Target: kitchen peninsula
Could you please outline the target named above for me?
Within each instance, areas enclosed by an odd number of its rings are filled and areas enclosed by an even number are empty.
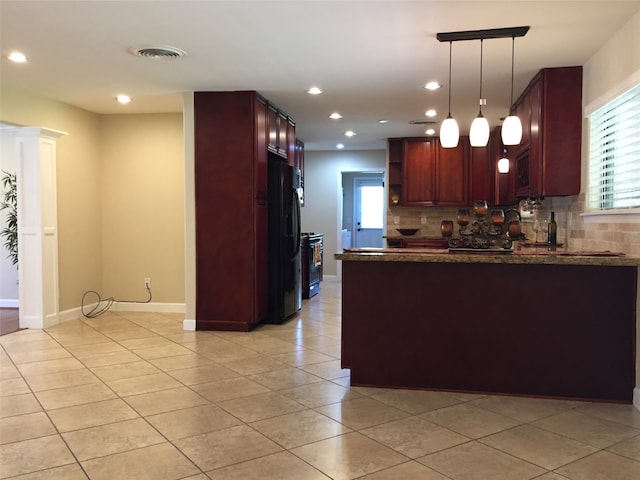
[[[351,385],[410,388],[631,402],[636,384],[636,358],[637,274],[640,258],[610,254],[604,252],[522,251],[499,253],[451,253],[446,250],[407,249],[353,249],[335,255],[342,263],[342,367],[351,369]]]

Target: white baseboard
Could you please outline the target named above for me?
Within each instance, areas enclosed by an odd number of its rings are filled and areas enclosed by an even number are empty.
[[[0,299],[0,308],[19,308],[19,303],[20,303],[18,299]]]
[[[633,399],[633,404],[636,408],[636,409],[640,410],[640,387],[636,387],[634,388]]]
[[[195,331],[196,329],[196,320],[184,319],[183,322],[183,330],[188,331]]]
[[[186,309],[184,303],[140,303],[118,302],[114,302],[111,310],[118,311],[149,312],[162,313],[185,313]]]

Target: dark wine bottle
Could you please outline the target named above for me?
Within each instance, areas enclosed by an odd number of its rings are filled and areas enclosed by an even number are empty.
[[[548,225],[548,244],[551,245],[556,245],[557,243],[557,224],[555,220],[555,212],[552,211],[550,221]]]

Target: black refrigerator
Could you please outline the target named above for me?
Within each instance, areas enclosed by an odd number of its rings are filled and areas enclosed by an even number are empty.
[[[286,163],[277,156],[270,154],[268,164],[268,245],[269,313],[266,323],[281,323],[301,309],[302,300],[301,267],[301,251],[300,247],[301,237],[300,208],[301,176],[299,169]]]

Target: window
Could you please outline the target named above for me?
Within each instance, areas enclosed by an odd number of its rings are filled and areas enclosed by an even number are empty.
[[[381,186],[362,186],[360,196],[361,228],[373,228],[378,229],[383,227],[384,197],[384,188]]]
[[[589,171],[588,205],[591,210],[603,210],[626,209],[640,207],[640,82],[628,90],[591,113],[589,117],[589,142],[590,146]]]

